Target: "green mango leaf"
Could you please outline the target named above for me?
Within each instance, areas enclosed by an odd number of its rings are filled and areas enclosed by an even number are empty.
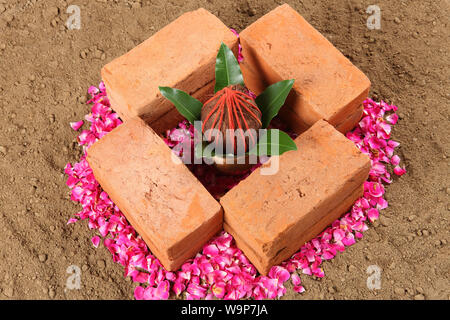
[[[201,111],[203,104],[198,100],[192,97],[184,91],[168,87],[158,87],[162,95],[174,104],[179,113],[185,117],[189,122],[193,124],[197,120],[201,120]]]
[[[271,156],[281,155],[286,152],[293,150],[297,150],[297,146],[287,133],[277,129],[270,129],[260,136],[257,145],[253,149],[249,151],[249,154],[260,156],[266,155]]]
[[[215,73],[215,93],[226,87],[230,85],[240,84],[244,86],[244,80],[240,68],[239,64],[231,49],[222,42],[218,53],[216,58]]]
[[[199,143],[194,146],[194,154],[195,158],[201,159],[202,157],[203,159],[203,143]]]
[[[287,97],[293,85],[295,80],[284,80],[271,85],[272,86],[267,87],[265,91],[258,96],[255,101],[257,105],[261,111],[262,115],[262,127],[267,128],[271,121],[278,113],[280,109],[284,104]]]

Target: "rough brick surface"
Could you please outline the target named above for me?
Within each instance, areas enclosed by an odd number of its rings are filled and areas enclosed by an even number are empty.
[[[358,122],[353,115],[368,95],[370,84],[370,80],[324,37],[293,9],[289,5],[285,4],[268,13],[245,29],[240,35],[244,58],[242,69],[245,82],[250,89],[258,94],[267,86],[281,80],[290,79],[295,79],[294,89],[288,97],[286,105],[301,119],[303,131],[320,119],[324,119],[334,126],[340,125],[344,128],[343,121],[354,121],[353,126]]]
[[[203,186],[181,162],[177,164],[172,162],[172,152],[154,131],[141,118],[135,118],[123,124],[103,137],[88,150],[88,161],[94,172],[95,177],[114,202],[122,211],[166,269],[175,270],[180,267],[183,262],[197,253],[205,242],[222,229],[223,216],[221,206],[213,198]]]
[[[204,9],[199,9],[184,14],[129,52],[106,65],[102,70],[102,76],[113,108],[125,122],[135,116],[145,116],[147,121],[152,122],[170,111],[173,105],[161,96],[157,86],[168,86],[177,88],[194,95],[199,90],[214,81],[214,73],[215,59],[222,41],[236,51],[237,47],[237,38],[219,19]]]
[[[356,109],[354,113],[350,115],[343,121],[335,126],[337,130],[338,130],[343,133],[346,133],[351,130],[355,128],[356,124],[360,121],[363,115],[363,111],[364,109],[363,104]]]
[[[345,212],[362,193],[363,182],[367,179],[370,168],[370,159],[359,151],[354,145],[332,126],[325,121],[320,120],[295,140],[299,150],[286,153],[279,157],[279,171],[274,175],[260,175],[260,168],[225,195],[220,201],[224,210],[224,228],[236,238],[238,245],[262,274],[267,274],[271,267],[287,259],[307,241],[315,236],[328,225]]]

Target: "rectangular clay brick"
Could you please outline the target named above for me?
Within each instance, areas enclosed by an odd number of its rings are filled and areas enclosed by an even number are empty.
[[[209,239],[222,229],[223,216],[221,206],[176,156],[172,156],[172,152],[158,135],[141,118],[135,118],[121,125],[103,137],[88,150],[88,160],[96,178],[104,189],[145,241],[154,255],[159,259],[167,270],[176,270],[186,260],[194,256]],[[178,160],[175,164],[172,159]]]
[[[237,38],[219,19],[205,9],[201,9],[184,14],[129,52],[106,65],[101,72],[112,107],[121,117],[124,122],[136,116],[144,117],[151,123],[168,112],[174,106],[160,94],[158,86],[168,86],[183,90],[193,95],[199,90],[213,82],[215,77],[215,59],[222,41],[236,52],[237,48]]]
[[[276,82],[287,79],[295,79],[293,90],[287,100],[285,108],[289,108],[301,118],[302,127],[308,128],[319,119],[324,119],[334,126],[340,125],[346,128],[357,123],[356,117],[352,117],[367,96],[370,88],[370,80],[336,48],[289,5],[285,4],[273,10],[246,28],[240,35],[240,40],[243,47],[243,55],[242,70],[246,84],[249,88],[257,94],[261,93],[265,87]],[[354,121],[351,125],[343,125],[343,121]]]
[[[342,201],[338,206],[327,214],[330,219],[323,219],[318,222],[305,231],[305,233],[298,238],[297,242],[302,244],[314,238],[326,228],[334,221],[340,217],[353,205],[355,201],[363,195],[363,185],[360,188],[354,191],[351,195],[344,199]],[[289,258],[292,254],[281,261],[278,254],[271,259],[265,256],[261,256],[241,238],[238,233],[225,222],[224,223],[224,230],[233,235],[236,244],[245,254],[261,274],[267,274],[272,266],[279,264],[282,261]],[[298,251],[302,245],[294,247],[287,247],[280,251],[280,255],[289,250],[294,253]]]
[[[287,108],[282,108],[279,113],[279,117],[288,125],[290,129],[297,133],[301,133],[307,130],[310,126],[306,123],[295,113],[291,109]],[[335,125],[335,128],[342,133],[346,133],[351,130],[354,129],[357,124],[361,119],[363,114],[363,107],[362,105],[359,107],[343,121]]]
[[[364,108],[362,104],[357,110],[343,121],[335,126],[337,130],[338,130],[343,133],[347,133],[347,132],[352,130],[361,119],[363,115]]]
[[[324,120],[320,120],[295,140],[298,150],[288,152],[279,157],[279,171],[273,175],[260,175],[260,167],[220,199],[224,212],[224,228],[236,238],[238,245],[262,274],[267,274],[271,267],[287,259],[303,245],[345,212],[362,193],[362,185],[367,178],[370,168],[370,158],[359,151],[354,144]]]

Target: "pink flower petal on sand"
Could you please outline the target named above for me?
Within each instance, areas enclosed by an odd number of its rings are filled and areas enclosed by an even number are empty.
[[[380,184],[376,182],[366,182],[365,184],[365,188],[370,195],[374,197],[381,197],[384,193],[384,187]]]
[[[303,274],[309,275],[311,276],[312,275],[312,271],[310,267],[305,267],[307,268],[303,268],[302,271]]]
[[[136,270],[134,270],[138,272],[133,272],[131,275],[132,280],[135,282],[141,283],[145,283],[149,282],[150,276],[148,273],[140,272],[139,272]]]
[[[226,286],[224,282],[218,282],[216,283],[215,283],[211,286],[211,290],[216,298],[221,299],[224,297],[226,291],[225,288]]]
[[[397,114],[393,113],[393,114],[387,116],[386,119],[389,123],[393,125],[397,123],[398,119],[399,118]]]
[[[290,277],[290,273],[284,268],[280,266],[275,266],[271,268],[268,275],[271,278],[278,279],[279,282],[282,283],[286,282]]]
[[[383,122],[379,124],[380,128],[385,132],[387,136],[385,136],[387,139],[391,132],[391,126],[388,124]]]
[[[379,218],[379,213],[377,209],[373,208],[372,208],[368,210],[367,215],[370,221],[373,222]]]
[[[219,254],[219,250],[216,245],[212,244],[211,245],[205,246],[203,249],[203,254],[211,256],[215,256]]]
[[[306,291],[305,290],[304,287],[300,285],[301,286],[295,286],[294,285],[293,290],[298,293],[302,293]]]
[[[176,276],[175,273],[171,272],[167,272],[165,276],[167,280],[171,281],[175,281],[176,280]]]
[[[172,288],[175,294],[178,296],[182,293],[185,289],[186,288],[184,284],[178,281],[176,282],[175,282]]]
[[[349,233],[342,241],[342,243],[346,246],[350,246],[356,243],[354,235],[351,233]]]
[[[142,295],[142,300],[158,300],[158,299],[155,294],[156,288],[150,286],[146,288],[145,288]]]
[[[376,207],[378,210],[382,210],[388,207],[388,201],[381,197],[377,199],[377,203]]]
[[[88,93],[92,96],[94,96],[98,94],[100,90],[96,87],[95,86],[91,86],[90,88],[89,86]]]
[[[96,249],[99,245],[100,241],[100,237],[98,236],[94,236],[91,240],[91,241],[93,244]]]
[[[244,59],[242,53],[242,47],[240,43],[238,45],[238,59],[237,59],[240,64],[243,60]],[[231,32],[235,34],[238,39],[239,39],[239,34],[234,29],[230,28]]]
[[[340,229],[336,229],[335,231],[334,229],[333,236],[335,241],[340,241],[345,237],[345,233],[344,230]]]
[[[263,278],[261,281],[261,283],[268,299],[272,299],[276,298],[278,294],[278,289],[277,291],[278,285],[278,280],[276,279]]]
[[[78,219],[72,218],[70,218],[67,223],[68,224],[72,224],[78,221]]]
[[[391,164],[395,166],[398,166],[400,162],[400,157],[398,155],[394,155],[391,159]]]
[[[155,297],[160,300],[167,300],[169,296],[169,293],[170,285],[168,281],[161,281],[163,282],[159,283],[155,291]]]
[[[195,299],[200,299],[205,297],[206,293],[206,289],[199,285],[199,284],[192,283],[188,285],[187,292]]]
[[[377,176],[385,174],[387,171],[385,165],[382,165],[384,164],[377,162],[379,163],[375,163],[372,165],[371,174],[376,174]]]
[[[325,274],[324,273],[323,269],[319,267],[315,267],[317,268],[312,269],[313,273],[314,276],[315,274],[315,276],[320,278],[324,277]]]
[[[83,126],[84,122],[82,119],[81,121],[75,122],[70,122],[70,125],[72,129],[76,131],[80,129]]]
[[[395,149],[397,147],[401,144],[400,143],[393,140],[389,140],[387,144],[389,146]]]
[[[322,258],[325,260],[329,260],[335,257],[335,253],[334,255],[333,253],[329,251],[325,251],[322,255]]]
[[[375,137],[376,136],[372,136],[372,137],[368,139],[368,144],[370,148],[374,150],[378,150],[383,148],[386,146],[386,142],[384,139]]]
[[[395,174],[399,176],[401,176],[406,173],[406,169],[404,168],[399,167],[401,166],[396,166],[393,171],[394,171]]]
[[[294,286],[297,286],[301,284],[301,279],[297,273],[294,273],[291,277],[292,282]]]
[[[134,295],[135,299],[138,300],[143,300],[144,298],[144,288],[140,286],[138,286],[135,288]]]
[[[370,117],[365,117],[359,122],[359,126],[364,130],[371,131],[373,132],[373,125],[371,120]]]

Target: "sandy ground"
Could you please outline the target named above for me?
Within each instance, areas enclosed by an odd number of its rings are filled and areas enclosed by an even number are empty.
[[[203,6],[217,15],[229,26],[240,30],[282,2],[277,1],[173,0],[130,1],[120,0],[77,0],[68,2],[60,0],[0,0],[0,299],[133,299],[134,284],[123,276],[123,268],[113,262],[105,247],[93,248],[89,240],[94,234],[84,222],[69,226],[65,223],[80,208],[69,200],[63,169],[66,163],[76,161],[81,152],[76,143],[76,134],[69,126],[69,122],[82,119],[90,108],[84,104],[88,87],[99,83],[101,67],[110,60],[126,52],[184,12]],[[357,244],[324,265],[326,277],[320,281],[302,276],[307,292],[301,295],[289,290],[285,298],[298,299],[450,299],[449,219],[450,206],[449,153],[449,51],[450,4],[447,0],[425,1],[375,1],[381,9],[381,30],[369,30],[366,25],[368,15],[365,11],[372,1],[348,0],[325,1],[304,0],[288,2],[368,75],[374,85],[370,96],[398,104],[401,119],[392,136],[402,144],[399,152],[409,172],[386,189],[390,206]],[[81,30],[68,30],[64,25],[69,15],[65,12],[70,3],[81,7]],[[81,290],[66,290],[67,269],[71,264],[81,268]],[[367,269],[371,264],[381,267],[381,289],[372,291],[367,288]]]

